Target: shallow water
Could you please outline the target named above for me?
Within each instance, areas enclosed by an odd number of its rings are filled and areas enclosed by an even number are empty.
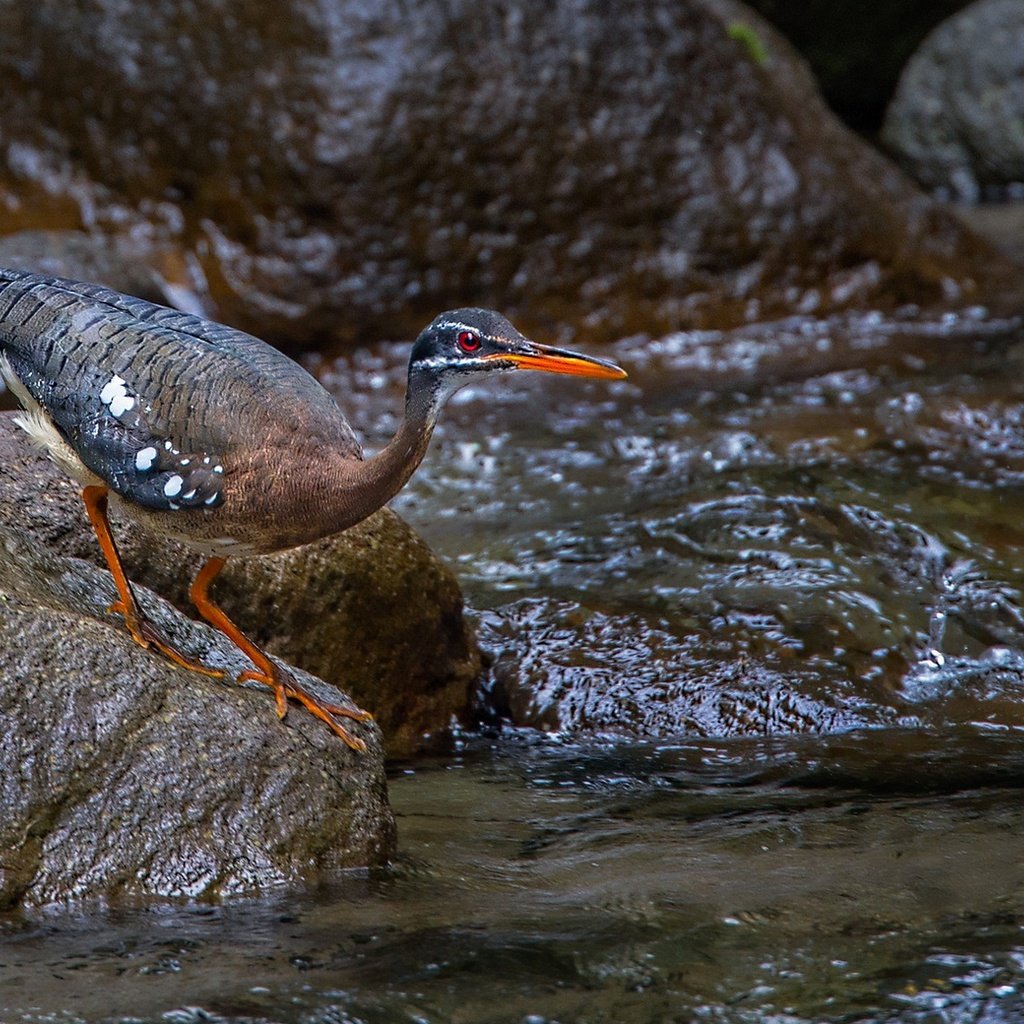
[[[1024,973],[1024,866],[1019,855],[1024,816],[1024,753],[1005,736],[947,738],[890,732],[821,739],[576,746],[511,741],[398,773],[391,786],[405,852],[392,870],[305,894],[213,907],[151,907],[26,925],[3,934],[1,1019],[6,1021],[259,1020],[290,1022],[593,1022],[893,1020],[938,1022],[1021,1020]]]
[[[614,387],[523,375],[458,396],[423,467],[396,505],[457,570],[493,666],[481,689],[479,732],[460,735],[449,757],[395,766],[391,785],[403,854],[391,870],[337,881],[319,891],[215,907],[145,906],[4,922],[0,934],[0,1020],[436,1022],[887,1021],[944,1023],[1024,1021],[1024,647],[1019,596],[1024,570],[1024,334],[977,311],[926,321],[909,311],[904,320],[862,315],[825,322],[806,320],[615,346],[632,378]],[[356,380],[357,393],[339,396],[373,447],[392,430],[403,384],[404,347],[382,345],[320,370],[330,385]]]
[[[520,377],[498,396],[490,389],[464,395],[445,424],[439,448],[396,504],[456,567],[471,606],[478,610],[482,641],[496,656],[487,702],[513,722],[560,731],[656,736],[774,735],[880,726],[943,726],[974,722],[1005,728],[1024,724],[1020,693],[1024,628],[1018,601],[1024,567],[1024,410],[1019,328],[969,316],[903,324],[863,315],[824,323],[802,320],[723,335],[683,335],[654,344],[623,342],[614,353],[631,370],[631,381],[611,388]],[[380,424],[367,417],[369,432],[381,437]]]

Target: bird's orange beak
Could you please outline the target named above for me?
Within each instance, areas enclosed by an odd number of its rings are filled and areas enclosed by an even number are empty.
[[[483,357],[487,360],[494,360],[511,363],[514,368],[611,380],[620,380],[628,377],[627,372],[613,362],[530,342],[525,342],[515,351],[497,353]]]

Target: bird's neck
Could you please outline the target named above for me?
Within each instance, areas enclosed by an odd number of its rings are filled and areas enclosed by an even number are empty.
[[[346,526],[359,521],[390,501],[405,485],[422,460],[427,450],[443,401],[436,391],[427,386],[417,387],[416,382],[410,379],[404,417],[395,436],[376,456],[350,466],[354,477],[344,489],[351,505],[345,512]]]

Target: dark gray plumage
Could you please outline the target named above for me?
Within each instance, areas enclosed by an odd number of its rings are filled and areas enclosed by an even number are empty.
[[[232,639],[257,666],[239,678],[258,680],[273,689],[281,717],[290,698],[298,700],[356,750],[365,745],[344,728],[338,718],[366,719],[365,711],[321,703],[238,629],[208,597],[208,589],[230,555],[270,552],[320,539],[354,525],[393,498],[422,460],[439,413],[452,392],[483,374],[522,368],[616,380],[626,375],[614,364],[529,342],[500,313],[468,307],[440,315],[423,331],[412,349],[404,419],[395,437],[375,458],[364,461],[359,443],[335,401],[309,373],[265,343],[245,333],[97,286],[0,268],[0,371],[25,408],[18,421],[83,488],[82,497],[120,594],[116,606],[137,643],[160,651],[182,666],[211,675],[219,674],[185,657],[150,625],[124,573],[107,517],[108,493],[132,517],[157,534],[174,537],[209,555],[192,586],[192,597],[201,615]]]
[[[219,480],[213,470],[236,445],[255,406],[273,405],[275,414],[285,420],[296,395],[303,410],[326,415],[332,423],[335,443],[351,458],[361,459],[361,447],[331,396],[297,364],[252,335],[98,286],[38,276],[22,271],[0,269],[0,352],[6,355],[15,374],[88,468],[122,496],[147,508],[160,509],[207,505],[211,495],[219,495]],[[172,495],[165,493],[168,480],[180,473],[183,486]],[[152,459],[138,456],[152,447]]]

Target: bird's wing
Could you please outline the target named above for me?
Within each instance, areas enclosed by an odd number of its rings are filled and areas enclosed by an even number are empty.
[[[126,498],[148,508],[166,510],[218,506],[234,440],[248,418],[271,406],[278,422],[309,420],[330,425],[333,445],[354,459],[362,458],[359,443],[330,395],[297,365],[261,341],[245,333],[97,286],[0,269],[0,348],[8,363],[12,389],[36,419],[45,415],[85,467]]]
[[[83,373],[77,388],[41,377],[30,364],[8,349],[0,362],[0,373],[27,412],[18,422],[72,472],[66,455],[53,449],[62,439],[81,463],[119,494],[146,508],[172,511],[182,508],[215,507],[222,503],[223,464],[217,452],[185,450],[149,423],[144,408],[119,375]]]

